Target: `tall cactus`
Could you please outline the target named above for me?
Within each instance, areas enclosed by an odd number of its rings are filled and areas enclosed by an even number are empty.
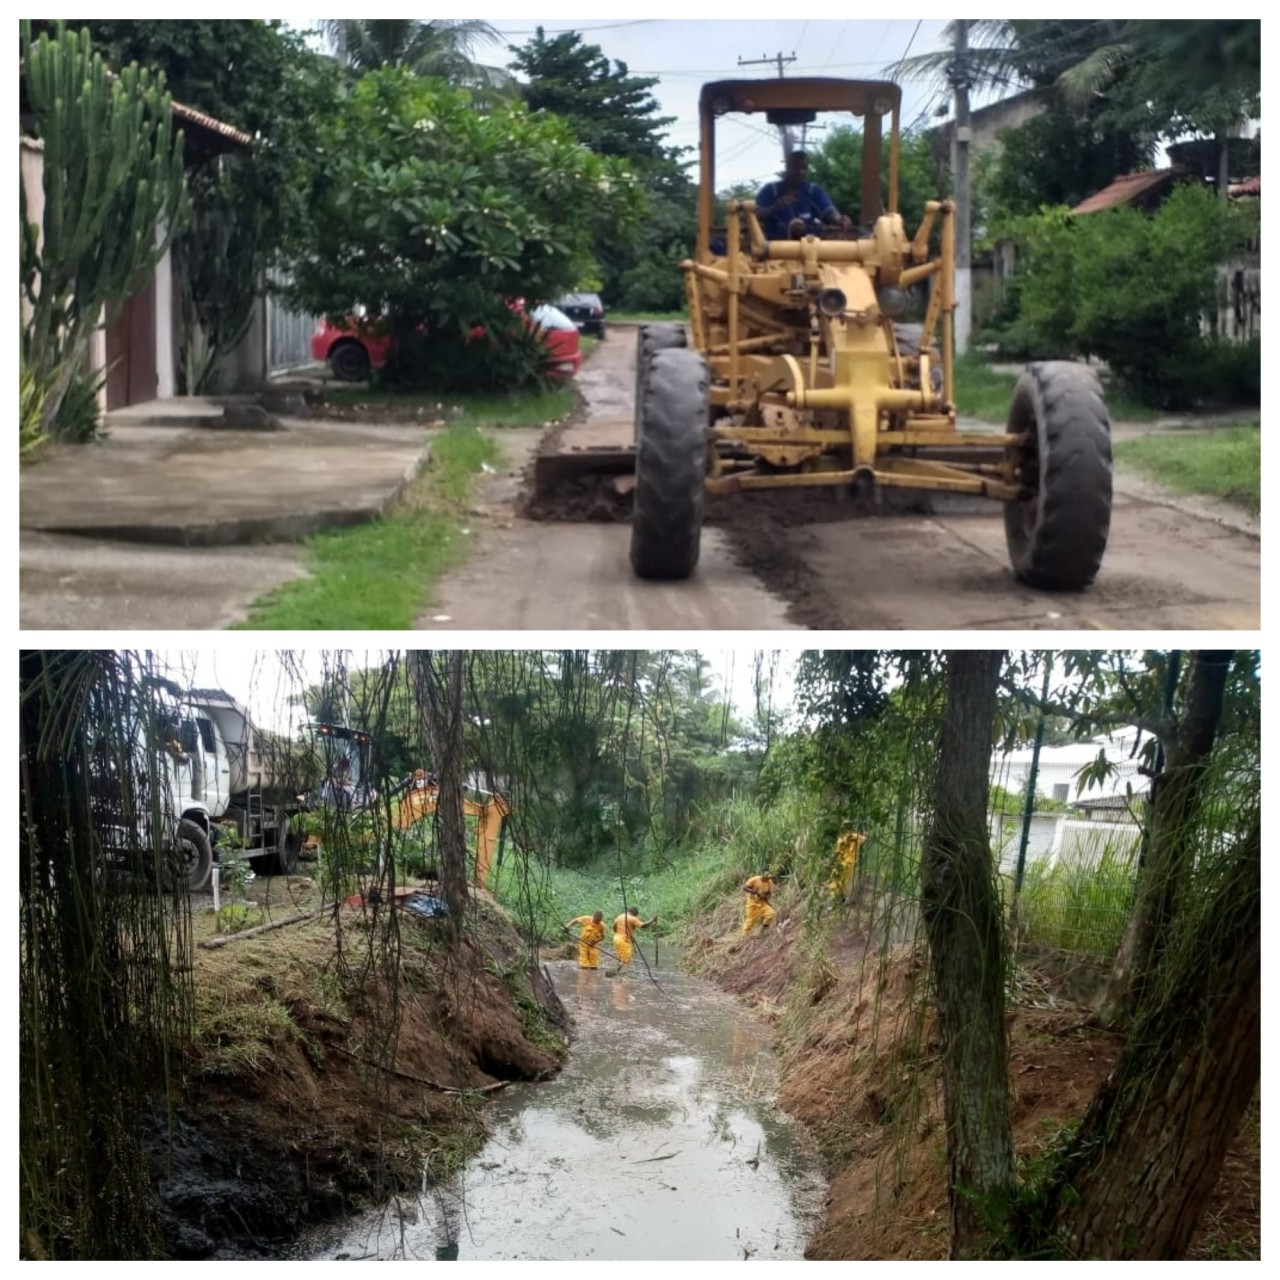
[[[164,76],[132,65],[113,75],[91,48],[88,30],[70,34],[61,26],[33,41],[29,24],[22,23],[22,53],[27,97],[43,147],[44,217],[39,225],[29,222],[26,186],[20,191],[21,254],[20,292],[29,309],[23,324],[24,360],[51,388],[44,405],[42,427],[48,433],[72,377],[83,367],[91,336],[105,308],[109,320],[146,283],[187,214],[181,131],[174,131]]]

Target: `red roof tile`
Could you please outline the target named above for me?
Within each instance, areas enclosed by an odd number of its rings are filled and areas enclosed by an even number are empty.
[[[1078,214],[1094,212],[1133,202],[1182,176],[1183,171],[1177,167],[1129,174],[1119,177],[1108,186],[1090,196],[1073,208],[1072,212]]]

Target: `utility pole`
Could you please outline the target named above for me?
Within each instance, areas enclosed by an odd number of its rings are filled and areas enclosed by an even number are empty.
[[[968,20],[954,20],[954,50],[949,76],[955,95],[955,122],[952,163],[955,185],[955,291],[954,344],[956,356],[968,351],[971,327],[972,301],[971,278],[971,196],[969,167],[971,135],[969,96]]]
[[[779,78],[784,78],[784,66],[797,60],[794,50],[790,56],[784,56],[780,51],[772,57],[765,55],[758,59],[745,59],[739,56],[737,62],[739,66],[746,66],[766,64],[776,64]],[[794,147],[794,142],[789,127],[780,125],[779,130],[782,143],[784,159],[789,156]]]

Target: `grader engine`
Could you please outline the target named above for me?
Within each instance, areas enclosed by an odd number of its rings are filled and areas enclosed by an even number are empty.
[[[1004,432],[962,431],[957,427],[953,370],[954,214],[951,201],[929,201],[910,236],[898,206],[900,89],[892,83],[812,79],[716,82],[701,93],[701,171],[697,257],[683,263],[689,324],[643,327],[637,348],[636,459],[631,559],[638,576],[663,580],[689,577],[698,559],[704,493],[743,493],[766,488],[825,486],[865,492],[894,488],[974,495],[1004,503],[1008,551],[1017,577],[1035,587],[1079,591],[1093,581],[1106,548],[1111,506],[1110,424],[1096,378],[1088,367],[1062,362],[1031,364],[1016,386]],[[714,188],[716,123],[732,113],[761,116],[771,125],[798,128],[826,113],[862,122],[860,202],[852,227],[788,227],[786,239],[768,239],[760,213],[750,201],[729,202],[722,226],[716,223]],[[908,310],[927,292],[921,319],[907,324]]]

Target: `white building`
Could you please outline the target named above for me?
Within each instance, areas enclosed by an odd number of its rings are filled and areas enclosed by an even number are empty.
[[[1106,856],[1130,858],[1136,853],[1140,830],[1138,819],[1148,788],[1148,779],[1140,772],[1142,743],[1137,729],[1126,729],[1085,742],[1042,747],[1036,779],[1036,797],[1074,806],[1071,810],[1036,811],[1031,817],[1026,860],[1085,867],[1098,865]],[[991,782],[1014,794],[1024,792],[1031,768],[1033,749],[1031,745],[992,759]],[[1022,814],[992,813],[991,832],[1001,871],[1013,872],[1021,844]],[[1084,781],[1081,774],[1103,754],[1110,768],[1104,779]]]

